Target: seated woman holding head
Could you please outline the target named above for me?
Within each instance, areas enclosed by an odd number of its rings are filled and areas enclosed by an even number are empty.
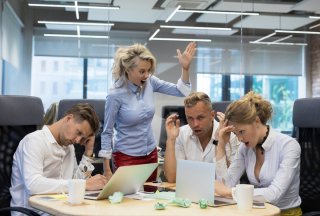
[[[225,113],[225,117],[223,125],[219,133],[219,138],[228,138],[231,132],[235,133],[241,143],[238,149],[236,157],[230,166],[226,175],[217,178],[222,181],[216,181],[215,189],[218,194],[228,197],[234,196],[234,188],[242,175],[246,171],[250,184],[254,185],[254,196],[262,195],[267,201],[281,209],[281,215],[303,215],[300,208],[301,200],[299,195],[300,173],[300,157],[301,151],[299,143],[293,138],[289,136],[272,129],[266,122],[271,118],[272,111],[272,107],[270,102],[264,99],[259,95],[251,91],[241,98],[229,105]]]

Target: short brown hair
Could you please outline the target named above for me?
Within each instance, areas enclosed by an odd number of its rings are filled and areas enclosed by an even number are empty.
[[[185,98],[184,103],[185,107],[190,108],[194,106],[199,102],[203,102],[211,111],[212,109],[212,104],[209,96],[206,94],[202,92],[194,92]]]
[[[89,124],[94,134],[96,134],[98,133],[100,124],[98,116],[93,107],[93,106],[88,103],[79,103],[74,105],[65,113],[64,117],[65,116],[70,114],[74,115],[76,120],[81,122],[85,120],[88,121]]]

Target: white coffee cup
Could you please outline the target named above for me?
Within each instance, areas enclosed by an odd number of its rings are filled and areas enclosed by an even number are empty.
[[[80,204],[83,202],[85,193],[86,185],[86,180],[82,179],[72,179],[68,181],[68,202],[72,204]]]
[[[241,210],[249,210],[252,208],[253,202],[253,194],[254,186],[249,184],[239,184],[234,188],[232,188],[232,194],[233,198],[237,203],[238,209]]]

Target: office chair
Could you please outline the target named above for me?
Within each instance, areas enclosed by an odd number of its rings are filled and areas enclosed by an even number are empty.
[[[104,114],[105,100],[103,99],[64,99],[59,101],[58,107],[57,120],[61,119],[64,115],[67,110],[68,110],[74,105],[78,103],[88,103],[93,106],[99,118],[100,124],[100,129],[98,134],[96,135],[95,140],[94,153],[97,158],[99,152],[101,148],[101,133],[103,128],[104,118]],[[84,146],[76,145],[74,145],[77,162],[79,164],[85,149]],[[92,175],[99,173],[99,174],[103,174],[103,164],[95,163],[94,166],[95,166],[95,170],[93,171]]]
[[[298,99],[294,102],[293,109],[293,117],[294,135],[299,143],[301,147],[301,156],[300,179],[300,196],[302,200],[301,208],[305,215],[320,215],[320,143],[320,122],[317,118],[320,114],[320,97],[316,98],[308,98]]]
[[[167,137],[165,125],[166,118],[170,115],[174,113],[177,113],[179,116],[180,122],[180,126],[186,125],[187,123],[187,121],[185,113],[184,106],[175,106],[169,105],[171,106],[163,106],[162,109],[162,118],[160,135],[159,142],[158,146],[161,148],[161,152],[164,154],[166,147],[166,143]],[[225,111],[227,107],[231,102],[232,101],[223,101],[219,102],[214,102],[212,103],[213,109],[216,112],[225,112]],[[217,117],[216,120],[218,121]]]
[[[21,207],[10,207],[11,195],[9,189],[11,186],[11,174],[12,170],[13,156],[20,141],[27,134],[37,130],[37,126],[41,124],[43,120],[44,110],[41,99],[37,97],[27,96],[18,96],[0,95],[0,166],[0,215],[10,215],[10,211],[17,211],[22,212],[28,215],[39,215],[29,209]]]

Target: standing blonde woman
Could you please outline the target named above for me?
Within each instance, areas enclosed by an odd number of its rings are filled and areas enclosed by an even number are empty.
[[[272,107],[269,101],[265,100],[259,95],[249,91],[245,96],[229,105],[225,113],[225,118],[224,127],[219,131],[219,136],[225,136],[232,130],[241,142],[235,159],[230,166],[226,175],[221,177],[222,182],[216,181],[216,192],[221,195],[231,197],[235,186],[244,172],[246,171],[250,184],[254,185],[254,195],[261,195],[269,202],[281,209],[281,215],[302,215],[300,207],[301,201],[299,194],[300,176],[300,157],[301,151],[299,143],[293,138],[272,129],[267,123],[271,117],[272,111]]]
[[[109,93],[106,98],[104,128],[101,137],[101,149],[98,156],[105,158],[104,163],[105,174],[108,179],[112,176],[112,172],[110,168],[110,159],[112,158],[115,169],[121,166],[148,163],[157,163],[157,157],[156,142],[151,125],[152,120],[155,112],[154,101],[154,92],[181,97],[187,96],[191,91],[191,87],[189,79],[189,68],[196,49],[196,43],[190,42],[183,53],[177,50],[179,62],[182,67],[182,74],[176,85],[175,84],[161,80],[153,75],[155,71],[156,60],[152,53],[144,46],[140,44],[135,44],[126,48],[121,48],[117,50],[113,67],[114,87]],[[148,180],[156,181],[156,170]]]

